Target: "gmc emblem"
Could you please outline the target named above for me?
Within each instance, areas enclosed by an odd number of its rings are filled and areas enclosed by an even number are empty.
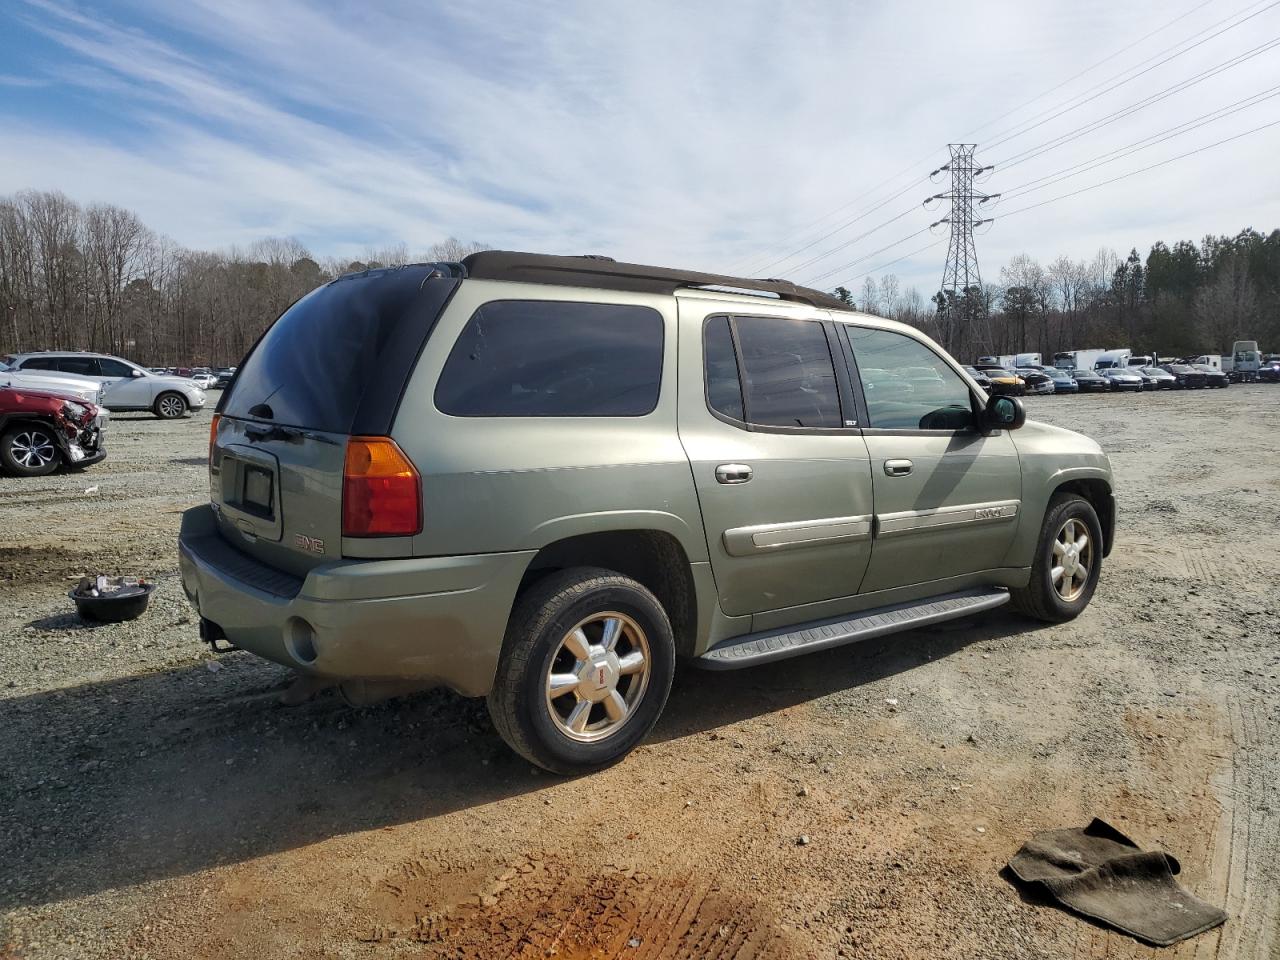
[[[975,510],[975,520],[983,520],[999,518],[1004,515],[1004,509],[1001,507],[989,507],[987,508],[979,508]]]
[[[315,538],[300,534],[294,534],[294,544],[296,548],[308,552],[323,554],[325,550],[325,543],[323,538]]]

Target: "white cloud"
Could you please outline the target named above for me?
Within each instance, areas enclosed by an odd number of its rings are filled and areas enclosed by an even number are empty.
[[[335,8],[298,0],[138,1],[112,23],[49,0],[35,0],[27,20],[67,51],[46,73],[129,112],[130,135],[19,121],[0,143],[0,191],[43,186],[133,207],[150,223],[192,247],[247,241],[267,233],[295,233],[323,254],[403,241],[415,249],[449,234],[525,249],[583,252],[716,269],[777,260],[824,230],[802,228],[890,178],[868,205],[943,162],[946,141],[961,137],[1179,14],[1151,0],[1126,5],[999,1],[979,9],[932,0],[889,4],[809,3],[478,5],[431,9],[416,3]],[[1280,180],[1274,173],[1280,127],[1160,169],[996,224],[978,243],[987,276],[1012,254],[1091,256],[1094,251],[1280,224]],[[1124,120],[990,180],[993,192],[1078,162],[1276,84],[1277,49]],[[1280,10],[1272,9],[1134,81],[983,155],[990,162],[1071,129],[1280,34]],[[940,217],[918,208],[894,224],[791,274],[797,264],[911,207],[938,187],[923,184],[848,229],[767,272],[804,280],[873,252]],[[1190,16],[1051,96],[980,131],[984,141],[1228,15],[1203,3]],[[1048,198],[1247,129],[1279,115],[1276,100],[1011,204]],[[945,245],[891,267],[908,283],[936,284]],[[927,234],[824,278],[828,287],[924,245]],[[857,201],[827,222],[837,224],[864,209]]]

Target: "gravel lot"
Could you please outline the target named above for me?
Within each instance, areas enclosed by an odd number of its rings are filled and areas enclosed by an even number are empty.
[[[208,413],[172,424],[130,414],[113,418],[107,461],[84,472],[0,483],[0,864],[0,957],[464,957],[973,958],[1148,957],[1154,950],[1022,897],[998,872],[1031,832],[1103,818],[1182,860],[1182,882],[1232,915],[1225,927],[1160,954],[1183,959],[1280,957],[1280,448],[1280,388],[1260,384],[1209,392],[1029,399],[1030,415],[1099,438],[1117,467],[1121,531],[1092,606],[1077,622],[1049,628],[1002,613],[734,674],[682,673],[656,734],[628,761],[584,781],[541,776],[505,750],[480,704],[439,691],[356,711],[327,695],[296,709],[276,704],[286,671],[239,653],[215,659],[203,649],[177,579],[174,543],[181,510],[204,499]],[[160,583],[147,616],[129,625],[89,627],[78,622],[64,593],[88,570],[145,574]]]

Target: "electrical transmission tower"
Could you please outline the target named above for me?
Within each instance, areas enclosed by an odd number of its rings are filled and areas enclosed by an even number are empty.
[[[975,177],[992,170],[994,166],[979,166],[975,156],[977,144],[949,144],[951,161],[931,173],[932,177],[944,172],[951,173],[951,190],[929,197],[927,202],[935,200],[947,200],[951,203],[949,214],[930,226],[949,224],[950,236],[946,263],[939,295],[936,299],[940,326],[945,345],[950,349],[957,349],[961,338],[972,330],[977,322],[985,319],[985,308],[973,231],[975,227],[992,222],[990,218],[983,219],[975,217],[975,207],[999,196],[975,190]]]

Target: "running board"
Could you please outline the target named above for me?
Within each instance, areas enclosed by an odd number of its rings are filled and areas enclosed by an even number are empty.
[[[822,620],[796,626],[730,638],[693,660],[694,665],[713,670],[736,669],[800,655],[971,615],[1002,605],[1009,600],[1008,591],[1002,588],[983,588],[944,595],[931,599],[871,609],[849,617]]]

